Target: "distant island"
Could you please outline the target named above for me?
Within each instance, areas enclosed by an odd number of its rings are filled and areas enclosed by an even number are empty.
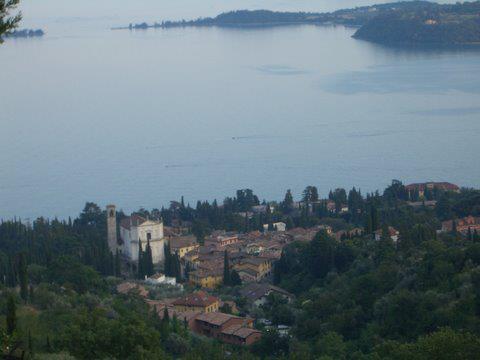
[[[9,33],[4,34],[5,38],[21,38],[36,37],[40,37],[44,36],[44,31],[40,29],[35,29],[37,30],[31,29],[23,29],[19,30],[15,30]]]
[[[111,29],[144,30],[150,28],[201,27],[264,27],[309,24],[314,25],[339,25],[359,27],[352,37],[379,43],[395,45],[414,45],[418,44],[443,45],[480,44],[480,1],[443,5],[425,1],[409,1],[367,6],[340,10],[328,13],[288,12],[278,12],[266,10],[241,10],[223,13],[215,17],[199,18],[194,20],[166,21],[149,24],[145,22]]]

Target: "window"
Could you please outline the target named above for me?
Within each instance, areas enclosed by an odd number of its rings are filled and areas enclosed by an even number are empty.
[[[147,232],[146,236],[147,234],[147,240],[151,240],[152,237],[150,232]]]

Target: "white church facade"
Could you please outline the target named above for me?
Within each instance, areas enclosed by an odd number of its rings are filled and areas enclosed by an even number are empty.
[[[120,241],[116,242],[116,214],[114,204],[107,207],[108,234],[109,240],[109,246],[112,252],[119,250],[132,261],[138,261],[139,245],[141,241],[142,250],[145,251],[148,242],[149,240],[152,253],[152,257],[154,264],[164,260],[164,245],[165,243],[163,222],[154,220],[147,219],[135,214],[121,220],[119,228]]]
[[[133,215],[124,219],[120,223],[120,237],[122,241],[122,253],[134,261],[138,261],[139,243],[140,241],[144,252],[149,240],[152,253],[153,262],[157,263],[164,260],[164,231],[163,222],[146,219],[137,215]]]

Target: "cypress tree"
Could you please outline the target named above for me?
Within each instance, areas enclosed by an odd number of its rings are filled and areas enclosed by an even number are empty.
[[[53,351],[53,349],[51,345],[49,335],[47,335],[46,340],[46,349],[47,353],[52,353]]]
[[[8,335],[12,335],[16,328],[16,306],[14,298],[12,294],[10,294],[7,301],[7,308],[6,323],[7,333]]]
[[[457,229],[456,220],[452,220],[452,234],[455,235],[457,234]]]
[[[164,272],[166,276],[172,276],[171,262],[171,258],[170,249],[169,243],[165,243],[164,246]]]
[[[28,345],[28,351],[31,359],[32,357],[33,359],[34,352],[33,347],[33,341],[30,329],[28,332],[28,342],[27,347]]]
[[[180,282],[182,279],[181,268],[179,255],[176,253],[172,256],[173,268],[173,275],[176,279],[177,282]]]
[[[16,273],[14,263],[11,257],[8,258],[7,279],[7,286],[11,287],[15,287],[17,284]]]
[[[121,262],[119,250],[117,248],[114,261],[115,262],[114,269],[114,274],[116,277],[120,277],[121,275]]]
[[[236,270],[232,270],[230,276],[231,285],[234,286],[241,285],[242,283],[241,279],[237,271]]]
[[[137,277],[140,279],[144,279],[145,272],[143,264],[144,263],[143,258],[143,253],[141,240],[139,238],[138,255],[137,273]]]
[[[144,258],[145,266],[144,264],[145,270],[145,272],[147,276],[150,276],[154,274],[154,270],[153,261],[152,252],[150,244],[150,240],[148,239]]]
[[[29,288],[29,297],[30,303],[33,303],[34,301],[34,289],[33,285],[30,285]]]
[[[28,298],[28,277],[26,260],[25,253],[21,253],[20,255],[19,262],[19,275],[20,289],[20,293],[21,297],[24,302],[27,302]]]
[[[225,286],[227,286],[231,285],[231,281],[229,265],[229,261],[228,254],[227,250],[225,250],[224,255],[224,263],[223,282]]]
[[[163,317],[162,321],[163,323],[168,325],[169,323],[169,315],[167,307],[165,305],[164,310]]]

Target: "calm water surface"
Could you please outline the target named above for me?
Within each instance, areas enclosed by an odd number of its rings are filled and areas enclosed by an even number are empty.
[[[109,31],[110,27],[135,22],[210,16],[226,10],[245,8],[321,11],[372,3],[368,1],[165,1],[87,0],[74,5],[63,0],[24,1],[24,27],[44,28],[48,33],[43,39],[8,40],[0,49],[0,84],[10,84],[0,88],[0,218],[74,215],[80,211],[85,201],[94,201],[102,205],[111,202],[128,211],[141,207],[159,207],[182,195],[193,204],[199,199],[223,198],[239,188],[250,187],[266,199],[280,199],[288,187],[298,195],[306,185],[313,184],[325,195],[333,186],[359,186],[364,192],[382,188],[395,177],[404,181],[445,180],[468,186],[480,186],[479,142],[480,128],[480,52],[472,50],[419,51],[391,49],[352,39],[353,30],[342,27],[301,26],[243,30],[210,28],[137,31]]]

